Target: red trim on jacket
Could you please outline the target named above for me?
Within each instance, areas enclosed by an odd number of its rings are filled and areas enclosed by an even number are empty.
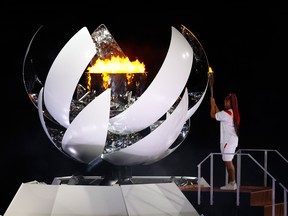
[[[224,110],[225,112],[231,116],[232,116],[232,112],[229,110]]]

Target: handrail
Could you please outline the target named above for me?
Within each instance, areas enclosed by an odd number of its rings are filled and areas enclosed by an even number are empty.
[[[269,176],[272,180],[272,216],[275,216],[275,185],[276,179],[268,172],[266,168],[264,168],[261,164],[257,162],[257,160],[253,158],[250,154],[245,153],[241,153],[237,152],[239,153],[235,153],[232,155],[237,155],[237,190],[236,188],[237,196],[237,206],[239,206],[240,189],[241,181],[241,175],[240,171],[241,165],[241,156],[244,155],[248,156],[253,161]],[[213,168],[214,158],[213,160],[214,155],[222,155],[222,153],[211,153],[206,157],[197,165],[198,169],[198,181],[200,181],[201,175],[201,166],[209,157],[210,159],[210,205],[213,205]],[[286,204],[287,196],[287,190],[280,182],[279,184],[283,187],[284,195],[284,201],[285,199],[284,208],[286,209],[287,203]],[[201,196],[200,191],[200,182],[198,182],[198,192],[197,196],[198,200],[198,205],[200,205]],[[285,212],[284,216],[288,216],[286,210]],[[224,153],[227,154],[233,154],[231,153]]]
[[[240,152],[240,153],[244,151],[259,151],[270,152],[268,151],[272,152],[276,152],[288,165],[288,159],[285,158],[278,150],[272,149],[238,149],[236,153]]]
[[[268,152],[276,152],[279,157],[280,155],[280,158],[284,160],[284,163],[285,161],[287,165],[288,164],[288,160],[278,151],[273,149],[240,149],[235,153],[241,153],[245,151],[247,152],[248,150],[248,152],[255,151],[259,151],[257,152],[261,151],[264,152],[264,164],[265,170],[268,170]],[[264,171],[264,186],[267,186],[267,175]]]

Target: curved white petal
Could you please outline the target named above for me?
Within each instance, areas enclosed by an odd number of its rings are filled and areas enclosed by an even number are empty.
[[[154,160],[171,146],[178,136],[183,126],[186,121],[186,115],[188,107],[188,94],[186,89],[185,93],[182,99],[172,114],[168,116],[166,120],[158,127],[148,135],[136,143],[132,145],[113,153],[103,155],[103,159],[115,165],[132,165],[144,163],[149,161]]]
[[[44,117],[43,108],[43,88],[41,88],[40,92],[39,92],[37,105],[38,109],[38,113],[40,120],[40,121],[45,132],[48,137],[53,144],[57,147],[57,146],[50,135],[47,128]]]
[[[186,120],[188,120],[195,112],[199,107],[203,100],[207,91],[208,85],[209,85],[209,81],[208,81],[205,89],[200,99],[198,100],[196,104],[187,111],[187,115]],[[183,141],[178,144],[178,145],[171,149],[168,149],[164,152],[159,155],[155,160],[151,160],[146,163],[144,163],[144,165],[148,165],[156,162],[161,160],[162,159],[166,157],[172,153],[181,145],[184,140]]]
[[[189,109],[187,113],[187,117],[186,120],[188,120],[195,112],[199,107],[203,100],[206,94],[209,83],[209,80],[206,85],[206,87],[201,97],[194,106]]]
[[[178,145],[171,149],[170,148],[160,154],[152,160],[146,161],[148,162],[143,163],[143,165],[149,165],[161,160],[169,155],[177,149],[182,143],[182,142],[178,144]]]
[[[162,159],[166,157],[172,153],[181,145],[184,140],[183,141],[178,144],[178,145],[171,149],[168,149],[159,155],[155,160],[151,160],[146,163],[144,163],[144,165],[148,165],[156,162],[161,160]],[[201,97],[193,107],[188,110],[186,120],[187,120],[193,115],[200,105],[204,98],[209,84],[209,82],[208,81],[205,89]]]
[[[144,163],[144,165],[148,165],[156,162],[161,160],[162,159],[166,157],[172,153],[181,145],[184,140],[183,141],[178,144],[178,145],[171,149],[168,149],[164,152],[159,155],[155,160],[151,160],[146,163]],[[186,120],[187,120],[193,115],[200,105],[203,100],[204,96],[205,98],[206,91],[208,87],[209,84],[208,81],[205,89],[201,97],[193,107],[188,110]]]
[[[105,146],[108,128],[109,117],[110,111],[111,89],[107,89],[107,90],[97,97],[84,108],[76,117],[72,122],[66,131],[63,138],[62,143],[63,150],[74,158],[80,161],[87,163],[94,159],[98,156],[102,154]]]
[[[87,28],[85,26],[80,30],[71,38],[60,52],[54,61],[47,76],[45,83],[44,94],[44,99],[45,105],[48,111],[58,123],[67,128],[70,124],[69,119],[70,106],[73,94],[78,83],[82,75],[90,60],[92,59],[96,52],[95,46]]]
[[[108,129],[124,134],[125,133],[131,133],[139,131],[148,127],[154,123],[170,109],[183,90],[189,77],[192,66],[193,58],[193,50],[182,34],[172,26],[172,35],[169,49],[167,55],[163,64],[153,81],[137,101],[136,101],[127,109],[118,115],[110,119],[111,128]]]

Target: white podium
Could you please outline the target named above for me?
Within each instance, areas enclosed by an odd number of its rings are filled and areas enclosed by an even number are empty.
[[[200,216],[176,184],[173,182],[171,183],[146,184],[102,186],[96,185],[54,185],[40,184],[22,183],[13,199],[5,212],[4,216],[82,216],[160,216]]]

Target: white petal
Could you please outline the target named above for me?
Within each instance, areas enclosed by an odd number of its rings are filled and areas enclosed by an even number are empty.
[[[65,132],[62,142],[62,146],[64,151],[69,154],[74,158],[78,160],[83,162],[88,163],[92,160],[101,155],[103,151],[105,146],[108,128],[110,109],[111,91],[112,90],[108,89],[97,97],[84,108],[76,117]]]
[[[127,109],[120,114],[110,119],[111,127],[110,129],[123,134],[136,132],[145,129],[154,123],[170,109],[185,87],[191,71],[193,59],[193,51],[190,45],[181,33],[172,26],[172,34],[170,46],[164,62],[158,73],[150,85],[137,101],[136,101]]]
[[[71,38],[60,52],[54,61],[47,76],[45,83],[44,96],[44,102],[46,107],[48,111],[58,123],[67,128],[70,124],[69,119],[70,106],[73,95],[76,87],[82,75],[88,64],[96,53],[96,49],[92,39],[86,27],[84,27],[80,30]]]
[[[158,127],[152,132],[136,143],[132,145],[111,154],[107,154],[103,155],[103,159],[108,161],[113,164],[118,165],[134,165],[144,163],[146,163],[151,160],[157,160],[157,157],[161,156],[162,152],[166,151],[174,142],[178,136],[183,126],[186,121],[186,115],[188,107],[188,94],[186,89],[185,93],[181,101],[176,108],[172,114],[168,116],[166,120]]]
[[[209,81],[207,81],[206,87],[201,97],[194,106],[189,109],[187,113],[187,119],[186,117],[187,121],[195,112],[199,107],[203,100],[206,94],[209,83]]]

